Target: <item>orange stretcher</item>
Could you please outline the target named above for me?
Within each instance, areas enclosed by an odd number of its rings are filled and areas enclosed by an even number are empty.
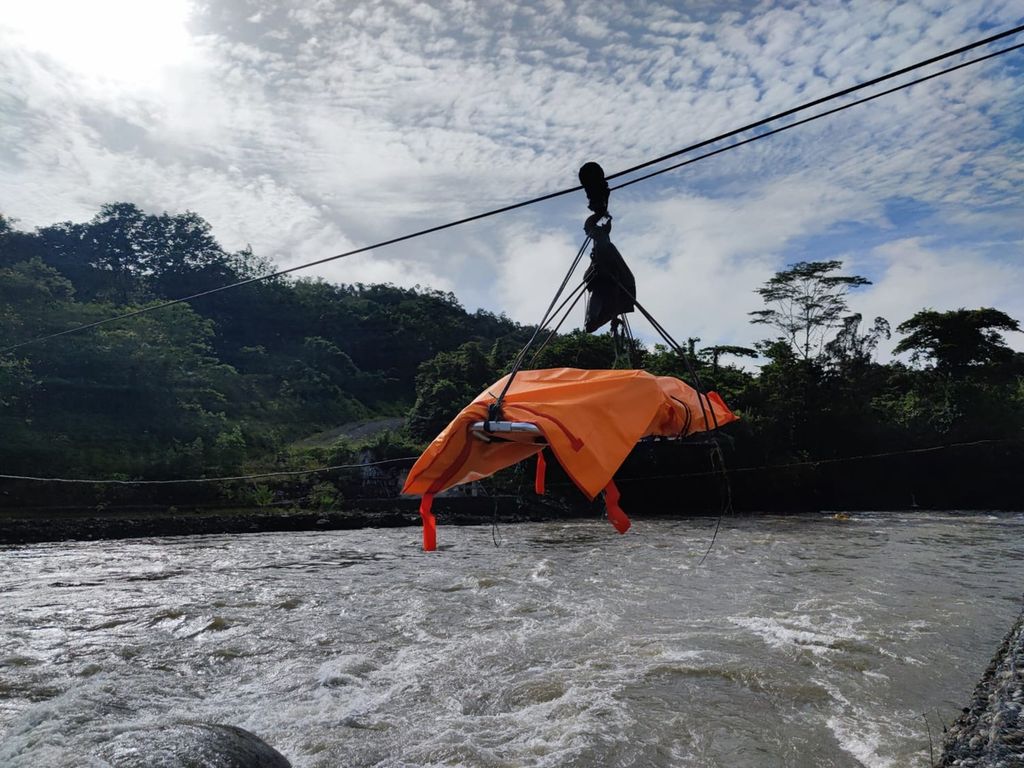
[[[434,495],[454,486],[478,480],[549,448],[576,486],[592,501],[603,490],[610,520],[621,533],[630,527],[628,518],[618,507],[618,493],[612,478],[639,439],[651,436],[682,437],[718,427],[738,419],[715,392],[701,394],[680,380],[637,370],[586,370],[563,368],[518,371],[503,398],[500,421],[488,420],[489,410],[509,378],[500,379],[466,406],[425,450],[408,474],[402,493],[422,496],[420,511],[424,526],[424,550],[436,549],[436,522],[431,510]],[[538,458],[537,491],[543,492],[543,455]]]

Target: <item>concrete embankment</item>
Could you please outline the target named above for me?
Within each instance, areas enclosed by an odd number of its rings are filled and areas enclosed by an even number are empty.
[[[1022,613],[1004,640],[975,690],[971,700],[958,719],[948,730],[944,739],[942,757],[936,764],[937,768],[1009,768],[1013,766],[1024,766],[1024,613]]]

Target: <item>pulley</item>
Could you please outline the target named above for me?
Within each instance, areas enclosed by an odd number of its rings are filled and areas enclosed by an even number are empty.
[[[579,170],[579,180],[585,191],[588,198],[588,208],[599,216],[606,216],[608,212],[608,205],[610,190],[603,170],[600,165],[595,162],[587,162]]]

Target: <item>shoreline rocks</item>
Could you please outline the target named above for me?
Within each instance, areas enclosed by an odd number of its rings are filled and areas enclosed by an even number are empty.
[[[992,768],[1024,765],[1024,612],[1022,612],[996,652],[994,657],[974,691],[970,702],[957,720],[948,730],[943,741],[943,753],[935,768]]]

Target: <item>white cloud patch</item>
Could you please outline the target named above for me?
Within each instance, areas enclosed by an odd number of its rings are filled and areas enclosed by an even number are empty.
[[[686,4],[525,3],[454,0],[338,3],[213,0],[198,6],[169,1],[143,13],[127,0],[100,0],[88,4],[40,0],[0,19],[0,210],[30,226],[91,217],[102,203],[128,199],[152,211],[192,209],[209,220],[226,248],[252,247],[284,268],[572,184],[579,164],[595,158],[610,172],[1018,23],[1020,7],[1012,0],[920,0],[898,4]],[[849,256],[848,271],[867,265],[877,285],[857,296],[892,320],[944,302],[953,285],[963,290],[961,305],[988,304],[1024,316],[1012,291],[1013,260],[997,260],[982,242],[1001,237],[1019,264],[1024,230],[1024,108],[1018,52],[716,157],[613,195],[614,240],[636,272],[640,300],[678,336],[701,335],[705,342],[748,343],[760,334],[745,321],[759,303],[754,291],[810,237],[834,237]],[[581,240],[582,194],[523,212],[314,268],[308,274],[349,282],[378,280],[451,289],[466,303],[536,322]],[[896,198],[927,208],[932,231],[925,241],[912,223],[885,211]],[[977,242],[963,268],[939,242]],[[875,235],[869,247],[847,237],[850,223]]]
[[[756,188],[741,196],[721,199],[675,196],[628,206],[618,230],[620,251],[628,258],[638,282],[638,299],[664,327],[680,329],[673,336],[700,336],[704,343],[750,343],[763,333],[750,327],[748,314],[759,302],[754,292],[783,264],[797,260],[787,252],[791,244],[798,239],[827,233],[841,223],[856,222],[878,223],[883,218],[877,205],[841,187],[814,178],[798,177]]]
[[[565,232],[538,231],[522,227],[518,227],[505,233],[505,239],[495,268],[497,277],[495,283],[496,292],[501,301],[501,305],[510,317],[521,322],[532,324],[540,322],[582,242],[582,234],[575,244]],[[581,282],[588,260],[585,255],[571,282],[567,286],[565,297]],[[583,300],[564,328],[566,330],[581,325]]]
[[[872,286],[857,295],[850,303],[868,319],[878,316],[886,317],[894,328],[917,311],[926,308],[938,311],[992,307],[1002,310],[1019,321],[1024,322],[1024,259],[995,260],[963,248],[942,248],[919,238],[893,240],[873,249],[864,260],[851,259],[849,263],[856,271],[859,263],[880,268],[880,274]],[[1006,335],[1006,342],[1017,350],[1024,351],[1024,333]],[[900,336],[896,334],[888,349],[895,345]]]
[[[33,2],[8,4],[0,20],[0,43],[35,53],[59,63],[96,89],[105,86],[157,89],[164,74],[169,69],[187,62],[193,55],[193,45],[186,26],[190,9],[188,0],[165,0],[150,4],[126,0],[96,0],[86,3],[57,0],[33,0]]]

